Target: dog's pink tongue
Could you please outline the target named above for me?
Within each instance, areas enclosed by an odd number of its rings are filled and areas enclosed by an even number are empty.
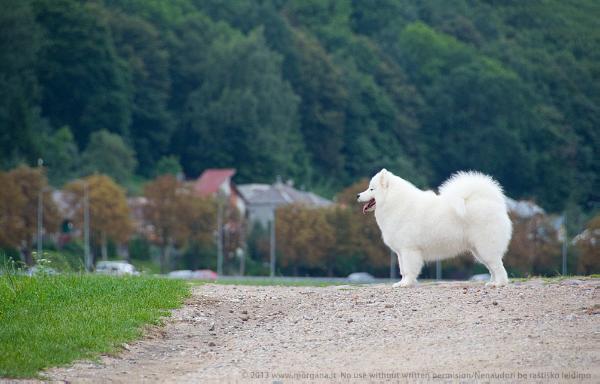
[[[364,204],[362,210],[363,214],[366,214],[367,212],[368,207],[369,203],[365,203],[367,204]]]

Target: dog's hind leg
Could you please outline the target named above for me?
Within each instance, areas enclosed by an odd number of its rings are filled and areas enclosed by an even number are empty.
[[[475,250],[473,250],[471,251],[474,257],[477,261],[485,266],[488,270],[490,274],[490,282],[495,281],[495,273],[488,263],[479,256],[477,251]]]
[[[392,250],[397,256],[399,272],[400,276],[404,276],[402,262],[402,258],[400,252],[396,252],[395,250]]]
[[[501,259],[500,258],[490,262],[489,261],[489,266],[492,278],[486,285],[494,286],[498,287],[499,286],[504,286],[508,284],[508,278],[507,273],[504,267]]]
[[[402,276],[401,281],[394,284],[393,287],[405,287],[412,286],[417,283],[417,278],[421,271],[423,265],[423,261],[422,256],[420,252],[415,250],[404,250],[399,253],[399,262],[402,266],[401,270]]]
[[[486,266],[490,273],[490,281],[485,285],[494,286],[503,286],[508,284],[508,277],[502,261],[502,256],[503,252],[498,252],[498,250],[486,244],[479,244],[473,252],[476,258]]]

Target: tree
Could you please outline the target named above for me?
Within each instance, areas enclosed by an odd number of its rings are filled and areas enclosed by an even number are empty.
[[[131,89],[128,83],[129,74],[126,66],[118,57],[102,6],[94,2],[82,2],[75,0],[37,0],[33,2],[37,21],[42,27],[48,42],[38,58],[38,76],[42,85],[42,108],[44,115],[48,117],[53,126],[59,127],[65,125],[72,127],[75,139],[81,149],[85,146],[91,133],[99,129],[106,128],[123,135],[127,135],[131,119]]]
[[[155,176],[160,176],[166,174],[170,174],[176,176],[183,174],[183,170],[180,164],[179,160],[177,156],[172,155],[170,156],[164,156],[160,158],[156,164],[154,172]]]
[[[300,109],[301,129],[306,147],[311,153],[313,163],[318,170],[315,174],[325,173],[325,177],[340,174],[344,169],[344,159],[342,151],[344,143],[344,127],[346,118],[344,108],[347,101],[347,93],[342,84],[340,71],[334,65],[327,53],[317,41],[299,31],[294,31],[293,38],[293,52],[287,63],[286,73],[295,91],[301,98]]]
[[[69,127],[65,126],[50,134],[46,134],[43,141],[42,157],[47,168],[48,172],[48,177],[51,183],[55,186],[60,187],[66,182],[77,176],[80,170],[80,158],[78,148],[73,135]]]
[[[600,272],[600,215],[595,215],[588,223],[583,233],[576,238],[576,245],[579,251],[579,256],[577,260],[577,273],[584,275],[592,274]]]
[[[134,151],[130,148],[127,145],[119,135],[104,130],[92,133],[88,146],[82,154],[82,172],[84,175],[96,172],[103,173],[112,177],[118,182],[123,183],[129,180],[133,174],[137,163]]]
[[[174,147],[181,156],[182,165],[187,174],[198,174],[203,169],[209,167],[220,167],[238,164],[238,174],[241,180],[269,181],[277,175],[297,176],[305,172],[306,158],[298,123],[298,99],[289,84],[281,78],[281,56],[267,49],[260,29],[245,36],[222,25],[203,20],[191,19],[179,28],[180,39],[177,55],[183,78],[192,77],[190,82],[181,86],[181,90],[189,90],[188,96],[183,101],[182,119],[174,139]],[[213,41],[206,42],[207,36],[213,36]],[[204,54],[199,56],[198,48],[204,50]]]
[[[347,254],[354,249],[354,253],[360,256],[359,260],[363,263],[367,270],[375,271],[388,265],[390,251],[381,239],[381,232],[373,215],[362,215],[362,206],[356,202],[356,195],[361,192],[367,189],[369,183],[369,179],[362,179],[357,182],[349,186],[340,192],[336,197],[337,202],[344,208],[349,210],[350,214],[346,225],[349,226],[348,233],[349,238],[344,241],[354,241],[352,248],[344,248],[347,246],[342,243],[339,249],[343,254]],[[337,238],[344,242],[343,236]]]
[[[87,188],[89,205],[90,227],[93,242],[101,247],[102,260],[106,260],[108,256],[107,247],[109,240],[119,243],[125,243],[129,238],[133,230],[129,208],[127,204],[125,191],[106,175],[96,174],[72,182],[66,185],[64,189],[68,196],[68,202],[74,213],[74,224],[83,230],[85,188]]]
[[[0,171],[0,246],[14,248],[19,248],[21,244],[21,240],[27,237],[27,229],[25,220],[21,215],[27,203],[25,197],[21,194],[18,186],[13,177],[7,173]]]
[[[140,173],[147,176],[151,175],[157,160],[167,153],[174,127],[174,121],[167,107],[171,83],[168,70],[169,55],[161,34],[155,26],[135,16],[121,13],[110,13],[109,23],[114,39],[117,52],[122,59],[126,61],[131,75],[131,85],[133,89],[131,126],[129,127],[130,137],[137,155]]]
[[[144,218],[155,227],[156,241],[161,249],[160,258],[160,268],[162,273],[166,273],[167,263],[169,260],[169,248],[175,243],[175,239],[183,237],[181,232],[186,231],[182,221],[178,216],[181,209],[180,196],[182,185],[171,175],[164,175],[145,185],[144,190],[144,195],[147,199],[147,204],[144,210]]]
[[[421,186],[438,184],[457,169],[472,168],[491,173],[502,182],[510,197],[534,199],[548,211],[558,211],[575,204],[588,213],[600,200],[600,84],[598,77],[600,30],[597,26],[600,2],[592,0],[561,1],[422,1],[406,0],[336,1],[261,0],[256,2],[211,0],[94,0],[0,0],[0,169],[9,169],[21,163],[33,165],[40,156],[50,164],[48,176],[52,184],[61,184],[71,172],[58,166],[51,153],[73,153],[71,144],[61,147],[62,127],[68,126],[80,153],[87,147],[91,134],[104,129],[118,134],[137,153],[137,175],[153,178],[158,161],[165,156],[176,156],[187,174],[194,177],[207,167],[237,167],[240,182],[272,181],[278,174],[329,195],[383,166]]]
[[[276,237],[278,250],[281,255],[281,267],[293,269],[294,277],[298,275],[299,267],[326,268],[332,273],[333,265],[325,259],[334,236],[333,229],[327,221],[323,212],[318,209],[310,208],[300,205],[289,205],[278,208],[276,212]]]
[[[327,248],[327,252],[324,257],[323,263],[326,267],[328,276],[333,276],[335,271],[340,275],[344,276],[355,271],[365,260],[365,256],[361,253],[363,241],[359,235],[359,227],[364,224],[357,220],[356,214],[350,207],[344,206],[335,206],[324,210],[327,222],[333,231],[332,241]]]
[[[166,273],[169,260],[170,248],[175,245],[186,245],[193,241],[200,244],[212,243],[212,235],[215,228],[216,212],[214,203],[210,200],[201,198],[194,195],[192,189],[186,186],[172,175],[167,174],[159,177],[146,185],[144,189],[144,195],[147,199],[147,204],[144,211],[145,218],[154,226],[156,239],[161,251],[160,264],[162,273]]]
[[[8,199],[4,204],[16,204],[16,206],[11,208],[12,213],[18,212],[18,217],[13,217],[18,223],[8,224],[17,230],[10,234],[12,240],[9,240],[9,244],[20,247],[23,258],[27,265],[33,265],[34,261],[31,250],[34,242],[34,237],[38,241],[42,240],[37,238],[37,231],[38,207],[40,194],[42,198],[43,220],[42,222],[45,232],[52,232],[57,229],[60,217],[58,210],[52,198],[52,191],[49,187],[45,173],[42,168],[32,168],[25,166],[19,166],[8,173],[7,177],[12,180],[12,184],[10,181],[2,188],[11,188],[11,184],[14,189],[20,194],[21,198],[15,199],[13,191],[7,191],[4,196]],[[38,259],[42,255],[37,255]]]
[[[5,168],[13,167],[21,162],[34,162],[39,156],[41,144],[37,134],[45,127],[39,112],[39,85],[35,70],[37,56],[43,41],[40,29],[35,20],[35,16],[31,9],[29,2],[17,0],[0,0],[0,7],[0,70],[0,153],[0,167]]]
[[[511,215],[511,219],[513,223],[513,233],[505,259],[505,263],[511,271],[523,276],[534,275],[554,275],[559,271],[561,246],[556,229],[553,227],[551,218],[544,214],[538,214],[531,217],[519,217],[515,215]]]

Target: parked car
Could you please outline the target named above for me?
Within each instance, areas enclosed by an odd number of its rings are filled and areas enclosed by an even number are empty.
[[[99,261],[96,265],[96,272],[101,274],[118,275],[116,276],[127,275],[138,275],[140,274],[133,265],[127,262],[123,261]]]
[[[370,282],[374,280],[374,277],[370,274],[366,272],[354,272],[356,273],[352,273],[346,278],[351,282]]]
[[[193,271],[191,270],[176,270],[168,273],[167,275],[169,278],[186,279],[192,279],[193,277]]]
[[[214,280],[218,277],[217,273],[211,270],[207,269],[201,270],[194,270],[196,271],[188,270],[179,270],[168,272],[167,276],[171,278],[186,279],[195,279],[210,280]]]
[[[484,273],[482,274],[478,274],[474,275],[469,278],[470,281],[489,281],[490,279],[490,274]]]
[[[202,270],[198,270],[194,271],[195,278],[200,279],[211,280],[215,280],[218,278],[218,274],[215,272],[211,270],[207,269],[200,269]]]
[[[35,265],[25,270],[25,275],[29,276],[42,275],[55,275],[59,273],[54,269],[49,267],[41,267],[37,265]]]

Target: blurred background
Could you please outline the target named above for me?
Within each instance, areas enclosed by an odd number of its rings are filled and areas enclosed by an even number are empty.
[[[30,268],[41,261],[57,272],[99,268],[121,270],[109,261],[123,260],[146,272],[213,275],[342,276],[364,271],[376,277],[398,276],[393,257],[384,246],[372,215],[363,216],[354,196],[382,166],[420,187],[434,189],[456,170],[474,169],[493,175],[505,188],[515,232],[505,263],[510,276],[600,273],[600,2],[594,0],[368,1],[332,0],[0,0],[0,262],[12,259]],[[487,271],[467,256],[443,262],[443,278],[466,278]],[[436,277],[436,265],[429,265],[421,276]]]

